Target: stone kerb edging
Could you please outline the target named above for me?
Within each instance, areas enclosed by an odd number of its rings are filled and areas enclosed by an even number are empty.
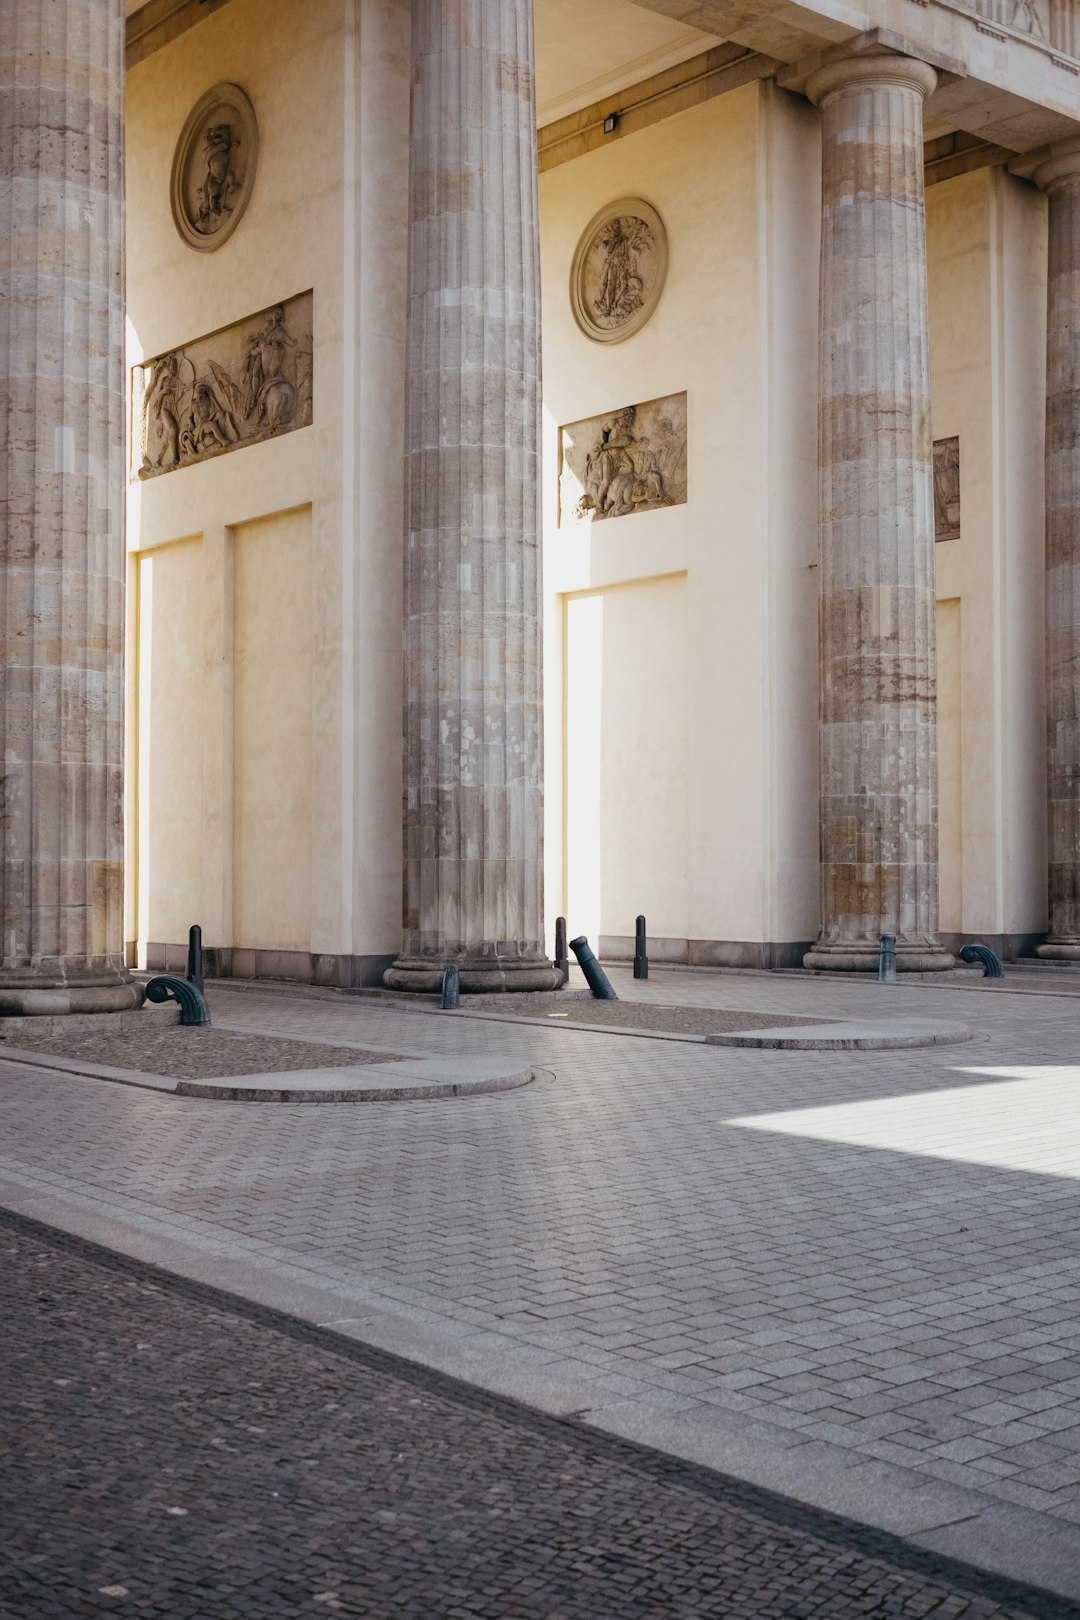
[[[704,1036],[708,1045],[809,1051],[872,1050],[895,1050],[961,1044],[972,1039],[972,1031],[962,1024],[925,1019],[896,1019],[887,1023],[847,1022],[729,1032]]]

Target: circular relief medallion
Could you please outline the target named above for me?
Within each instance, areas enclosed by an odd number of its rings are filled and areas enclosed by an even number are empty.
[[[570,293],[575,318],[586,335],[599,342],[620,342],[637,332],[650,318],[661,296],[667,269],[667,239],[663,223],[654,208],[639,199],[625,198],[607,205],[591,219],[579,242],[572,263]]]
[[[235,84],[218,84],[200,99],[185,122],[174,156],[171,181],[172,210],[177,229],[187,244],[200,252],[218,248],[234,230],[248,202],[254,182],[258,150],[258,129],[254,110],[248,96]]]

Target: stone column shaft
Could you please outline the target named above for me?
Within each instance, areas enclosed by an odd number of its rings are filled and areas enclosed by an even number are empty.
[[[820,311],[820,430],[821,933],[805,964],[815,968],[874,970],[883,932],[897,936],[897,967],[912,970],[947,968],[952,960],[938,944],[935,613],[927,278],[923,181],[923,100],[937,81],[932,67],[902,56],[873,52],[834,60],[813,74],[807,92],[823,109],[823,202]]]
[[[1080,141],[1072,141],[1055,150],[1035,171],[1035,180],[1048,192],[1049,226],[1047,350],[1046,465],[1045,639],[1048,764],[1048,869],[1049,935],[1036,953],[1052,959],[1080,960]]]
[[[0,521],[3,543],[0,612],[5,644],[0,726],[3,750],[3,813],[0,817],[0,1013],[104,1010],[136,1004],[140,996],[123,967],[122,707],[124,428],[123,317],[123,0],[0,0]]]
[[[457,963],[463,989],[551,988],[560,980],[544,956],[542,906],[542,719],[539,503],[540,407],[540,315],[537,177],[531,0],[414,0],[406,424],[404,945],[386,983],[398,988],[434,988],[444,965]]]

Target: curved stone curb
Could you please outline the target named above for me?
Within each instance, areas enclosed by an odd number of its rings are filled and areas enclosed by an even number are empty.
[[[200,1081],[179,1080],[174,1088],[176,1096],[242,1102],[374,1102],[439,1099],[493,1093],[520,1088],[551,1072],[530,1066],[517,1068],[512,1059],[487,1056],[453,1060],[439,1057],[399,1062],[387,1067],[366,1066],[357,1068],[347,1080],[341,1068],[230,1077]]]
[[[705,1035],[705,1042],[710,1045],[792,1050],[891,1050],[962,1044],[972,1039],[972,1035],[967,1026],[931,1020],[897,1019],[887,1024],[845,1022],[730,1032]]]

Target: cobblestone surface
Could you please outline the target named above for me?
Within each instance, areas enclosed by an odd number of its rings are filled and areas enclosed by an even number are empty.
[[[395,1062],[394,1053],[209,1028],[173,1026],[163,1030],[139,1031],[130,1027],[114,1033],[83,1032],[76,1034],[51,1034],[40,1038],[22,1032],[15,1043],[19,1048],[86,1062],[95,1066],[118,1067],[180,1079],[205,1079],[260,1073],[294,1072],[315,1067],[341,1067]],[[5,1051],[0,1043],[0,1060]]]
[[[933,1616],[938,1620],[1051,1620],[1071,1611],[1046,1595],[998,1582],[853,1525],[528,1410],[357,1346],[4,1216],[0,1218],[0,1315],[6,1324],[0,1412],[7,1443],[0,1469],[0,1615],[5,1620],[71,1620],[110,1615],[196,1620],[329,1614],[428,1620],[672,1620]]]
[[[885,1053],[754,1052],[606,1034],[586,1027],[417,1011],[352,999],[212,989],[215,1024],[251,1034],[309,1035],[450,1056],[504,1053],[555,1073],[517,1092],[450,1102],[271,1108],[177,1098],[23,1069],[0,1056],[0,1174],[11,1201],[152,1234],[154,1241],[331,1289],[359,1315],[372,1310],[447,1347],[443,1366],[479,1359],[565,1383],[592,1421],[616,1427],[629,1412],[751,1435],[782,1448],[791,1479],[825,1468],[932,1492],[960,1489],[1013,1526],[1050,1525],[1080,1589],[1080,1073],[1075,995],[828,983],[776,977],[658,974],[640,988],[618,970],[612,975],[624,999],[823,1019],[927,1015],[970,1023],[977,1038],[961,1048]]]

